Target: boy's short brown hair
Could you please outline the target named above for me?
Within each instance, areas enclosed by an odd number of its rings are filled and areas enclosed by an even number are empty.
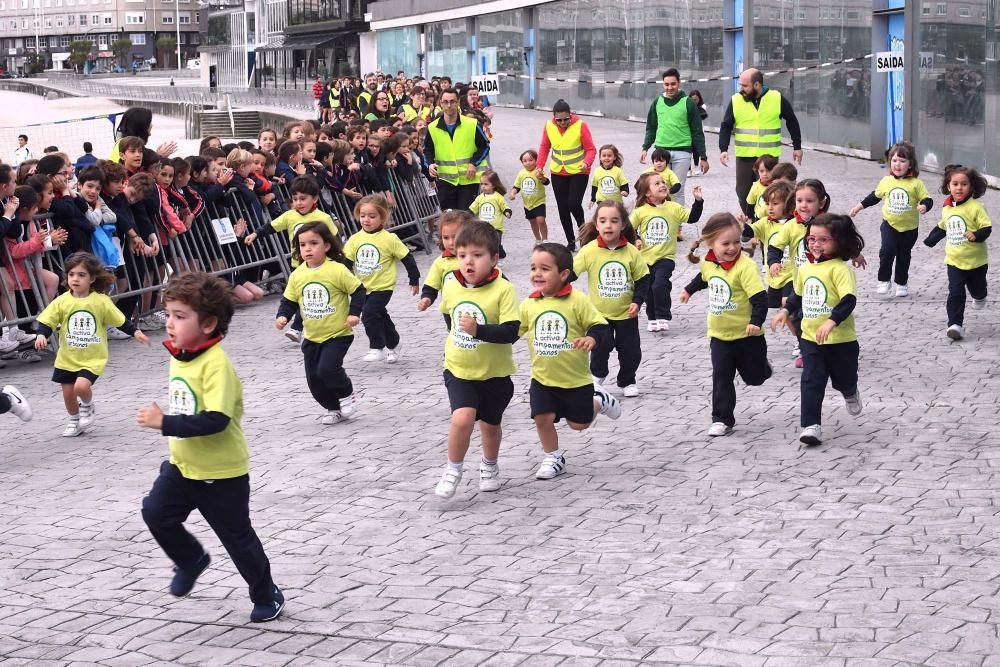
[[[173,301],[188,305],[198,315],[199,324],[213,318],[217,321],[211,336],[225,336],[234,313],[234,308],[230,284],[221,279],[203,272],[190,272],[172,279],[168,284],[163,297],[164,304]]]
[[[498,256],[500,249],[500,236],[494,226],[480,220],[474,220],[461,226],[455,242],[455,249],[471,246],[486,248],[492,256]]]
[[[145,148],[145,143],[140,137],[128,136],[121,139],[119,143],[119,150],[122,157],[127,150],[141,150]]]
[[[97,165],[104,171],[107,183],[114,182],[123,182],[127,176],[125,168],[121,164],[113,162],[109,160],[98,160]]]
[[[145,173],[140,173],[132,176],[128,181],[128,186],[133,188],[136,195],[139,200],[144,200],[153,189],[155,185],[152,175]]]
[[[771,171],[772,181],[781,180],[785,180],[794,184],[798,179],[798,171],[794,164],[789,162],[780,162]]]

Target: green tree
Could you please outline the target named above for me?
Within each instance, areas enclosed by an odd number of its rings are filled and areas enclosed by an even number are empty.
[[[165,53],[166,57],[163,60],[164,66],[169,65],[171,57],[174,55],[177,47],[177,41],[175,37],[171,36],[162,36],[156,40],[156,47],[158,51]],[[179,62],[176,66],[179,67]]]
[[[93,45],[90,41],[84,40],[75,40],[70,43],[70,55],[68,60],[73,67],[75,71],[79,72],[80,67],[90,59],[91,50]]]
[[[133,43],[129,38],[116,39],[111,45],[111,48],[119,64],[124,67],[128,64],[126,61],[126,57],[130,52],[133,47]]]

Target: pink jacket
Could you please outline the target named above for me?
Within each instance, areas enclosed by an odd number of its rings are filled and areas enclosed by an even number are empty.
[[[157,184],[160,202],[159,220],[161,233],[159,234],[161,245],[170,241],[165,232],[172,229],[179,234],[184,233],[186,229],[184,224],[177,215],[170,201],[169,195],[166,189]]]
[[[27,267],[28,262],[35,263],[36,259],[40,259],[41,254],[44,250],[44,245],[38,234],[36,225],[33,221],[30,226],[30,238],[24,241],[19,241],[9,238],[5,239],[7,252],[12,261],[12,272],[17,290],[31,290],[31,284],[28,276]]]

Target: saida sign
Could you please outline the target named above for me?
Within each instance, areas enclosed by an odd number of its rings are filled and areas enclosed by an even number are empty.
[[[893,51],[889,52],[881,52],[875,54],[876,72],[883,72],[900,71],[904,70],[904,53],[900,51]]]

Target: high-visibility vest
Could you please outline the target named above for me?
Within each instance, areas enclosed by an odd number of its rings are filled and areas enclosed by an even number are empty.
[[[546,133],[549,140],[551,159],[549,163],[549,170],[553,173],[564,172],[570,174],[583,173],[585,166],[584,161],[585,153],[582,143],[582,133],[583,121],[578,119],[569,126],[564,133],[561,133],[553,121],[549,120],[546,125]]]
[[[460,115],[452,137],[442,126],[443,119],[430,124],[427,131],[432,140],[434,151],[434,162],[437,166],[438,179],[457,185],[467,185],[478,184],[485,169],[483,165],[476,165],[477,173],[471,178],[467,177],[466,168],[476,153],[476,135],[478,124],[476,120]]]
[[[736,157],[758,157],[762,155],[781,156],[781,94],[775,90],[768,90],[760,99],[759,105],[755,107],[754,102],[746,101],[740,93],[733,95],[732,102],[735,125],[733,133]]]
[[[366,108],[370,107],[372,98],[372,93],[367,91],[363,91],[358,95],[357,102],[357,107],[360,112],[362,108],[361,102],[363,98],[366,103]]]
[[[426,119],[431,113],[430,107],[423,105],[419,110],[412,106],[413,105],[408,103],[401,106],[401,110],[404,115],[404,122],[408,123],[417,118],[421,118]]]
[[[340,98],[341,93],[340,89],[334,87],[330,89],[329,98],[331,108],[339,109],[341,105]]]

